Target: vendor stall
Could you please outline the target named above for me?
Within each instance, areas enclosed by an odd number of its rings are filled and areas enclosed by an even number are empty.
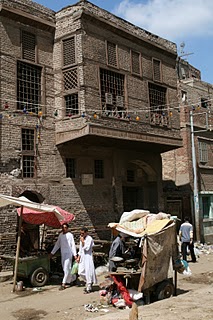
[[[115,280],[121,281],[126,288],[134,289],[143,293],[144,300],[147,304],[152,299],[160,300],[176,294],[177,276],[176,271],[180,266],[180,262],[175,222],[170,216],[164,213],[152,214],[144,210],[133,210],[132,212],[124,213],[121,218],[119,223],[110,223],[109,226],[114,229],[125,234],[131,238],[133,242],[138,243],[132,251],[131,259],[129,258],[117,262],[117,268],[115,272],[110,272],[110,276]]]
[[[64,223],[68,223],[75,219],[74,215],[64,210],[59,207],[46,204],[42,204],[33,202],[24,197],[18,198],[6,195],[0,194],[0,207],[8,205],[12,205],[20,207],[17,210],[19,217],[19,222],[17,242],[16,256],[9,256],[1,255],[1,258],[8,259],[13,262],[14,266],[14,274],[13,291],[15,291],[16,281],[18,276],[23,277],[29,278],[32,285],[38,286],[42,286],[47,282],[50,270],[50,262],[47,253],[43,252],[38,252],[33,255],[25,257],[19,257],[20,250],[21,244],[21,237],[23,230],[23,221],[26,223],[40,225],[42,224],[56,228],[58,228]]]

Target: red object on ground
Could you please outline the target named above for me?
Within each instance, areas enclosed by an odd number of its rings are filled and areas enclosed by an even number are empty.
[[[63,220],[59,220],[57,216],[56,216],[54,212],[38,211],[24,207],[23,208],[23,220],[28,223],[33,224],[39,225],[44,224],[51,227],[60,228],[62,224],[71,222],[75,217],[74,215],[64,210],[57,206],[54,207],[59,211],[60,215],[65,219]],[[19,216],[20,216],[21,208],[18,208],[17,211]]]
[[[131,298],[127,289],[123,283],[122,279],[120,278],[122,277],[111,275],[113,276],[111,276],[114,282],[117,286],[120,293],[122,297],[125,301],[127,305],[127,306],[131,307],[133,302]]]

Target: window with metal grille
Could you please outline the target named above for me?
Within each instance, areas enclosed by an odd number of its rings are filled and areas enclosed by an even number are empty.
[[[23,128],[22,131],[22,172],[23,178],[33,178],[35,175],[35,131],[32,129],[27,129]]]
[[[134,182],[135,180],[135,174],[134,170],[127,170],[127,181],[130,182]]]
[[[107,42],[107,59],[108,65],[109,65],[117,67],[117,48],[116,44],[109,42]]]
[[[63,65],[66,66],[71,65],[76,63],[76,59],[75,44],[75,37],[71,37],[71,38],[64,40],[63,41]]]
[[[74,68],[63,72],[63,76],[64,88],[65,91],[79,87],[78,86],[78,73],[77,68]]]
[[[209,105],[210,107],[209,100],[206,98],[201,98],[201,107],[204,108],[208,108]]]
[[[120,74],[109,70],[101,69],[100,70],[100,77],[102,109],[103,109],[104,113],[109,116],[113,116],[117,117],[118,116],[122,117],[126,114],[125,109],[124,86],[124,82],[125,78],[123,74]]]
[[[209,162],[208,161],[208,144],[206,142],[200,141],[198,142],[199,150],[199,158],[200,162],[205,163]]]
[[[131,61],[132,73],[139,74],[140,76],[140,54],[138,52],[132,51],[131,52]]]
[[[153,59],[153,80],[156,81],[160,82],[162,81],[161,72],[161,61],[156,59]]]
[[[36,62],[36,39],[35,35],[28,32],[22,31],[22,58],[33,62]]]
[[[66,177],[75,178],[76,176],[76,160],[72,158],[66,158]]]
[[[66,115],[67,116],[79,114],[78,99],[78,93],[74,93],[76,94],[71,94],[64,97],[65,101]]]
[[[149,83],[149,92],[150,112],[150,119],[151,123],[159,125],[167,126],[169,123],[166,101],[166,95],[167,89],[164,87],[159,86],[151,83]]]
[[[95,178],[100,179],[104,178],[104,164],[103,160],[94,160],[94,166]]]
[[[17,101],[18,99],[17,105],[17,109],[22,110],[26,109],[24,110],[31,112],[37,113],[40,108],[41,100],[41,84],[42,68],[38,66],[32,65],[18,60],[17,65]]]

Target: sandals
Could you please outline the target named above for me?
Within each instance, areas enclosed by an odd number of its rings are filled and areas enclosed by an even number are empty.
[[[65,289],[70,287],[70,285],[61,285],[59,288],[59,290],[65,290]]]
[[[67,288],[65,286],[61,285],[59,288],[60,292],[62,290],[64,290]]]
[[[84,294],[88,294],[92,292],[92,290],[84,289]]]

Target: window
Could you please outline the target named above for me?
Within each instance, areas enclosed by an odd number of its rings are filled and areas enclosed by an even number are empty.
[[[123,74],[115,73],[115,72],[103,69],[100,69],[100,81],[101,91],[102,111],[103,109],[105,115],[109,116],[118,117],[125,117],[126,115],[125,109],[124,86],[124,79],[125,79]]]
[[[22,31],[22,59],[28,60],[34,62],[36,62],[36,39],[35,35],[28,32]]]
[[[161,125],[165,125],[167,126],[169,121],[167,112],[166,108],[166,95],[167,89],[164,87],[159,86],[151,83],[149,83],[149,93],[150,111],[150,115],[151,123]]]
[[[153,59],[153,80],[156,81],[160,82],[162,81],[161,70],[161,61],[156,59]]]
[[[66,112],[66,116],[70,116],[74,115],[79,114],[78,101],[78,93],[74,93],[76,94],[72,94],[65,96],[65,102]]]
[[[209,104],[209,103],[208,99],[204,98],[201,98],[201,107],[204,108],[208,108]]]
[[[206,219],[212,219],[213,217],[213,196],[212,194],[210,195],[201,195],[201,206],[203,214],[203,218]]]
[[[127,170],[127,181],[130,182],[134,182],[135,180],[135,174],[134,170]]]
[[[200,141],[198,142],[199,150],[199,158],[200,162],[205,163],[209,162],[208,161],[208,144],[202,141]]]
[[[24,129],[23,127],[22,132],[22,170],[23,178],[33,178],[35,175],[35,133],[34,129]]]
[[[63,66],[66,66],[71,65],[76,63],[75,43],[75,37],[71,37],[71,38],[64,40],[63,41]]]
[[[64,88],[65,91],[79,87],[78,86],[78,73],[77,68],[73,68],[69,70],[63,72],[63,76]]]
[[[132,73],[140,75],[140,54],[134,51],[131,51],[131,63]]]
[[[107,61],[108,65],[110,65],[116,67],[117,67],[117,48],[116,44],[109,42],[107,42]]]
[[[76,176],[76,160],[72,158],[66,158],[66,177],[75,178]]]
[[[95,178],[100,179],[104,178],[104,165],[103,160],[96,160],[95,159],[94,164]]]
[[[183,104],[187,103],[187,92],[182,90],[181,93],[181,97],[182,103],[185,103]]]
[[[41,86],[42,68],[38,66],[32,65],[18,60],[17,65],[17,101],[18,99],[17,105],[17,109],[20,110],[25,110],[31,112],[38,113],[39,109],[40,109],[41,99]]]

